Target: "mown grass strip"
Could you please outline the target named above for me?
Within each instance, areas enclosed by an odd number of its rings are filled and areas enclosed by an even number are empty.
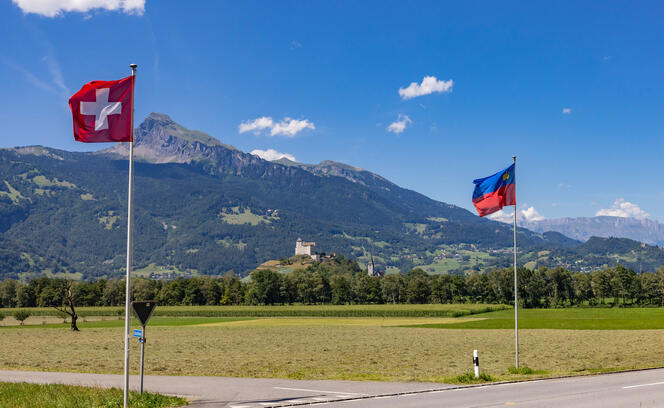
[[[519,329],[551,329],[574,330],[653,330],[664,329],[664,309],[654,308],[604,308],[600,309],[578,308],[570,308],[566,309],[523,309],[519,311]],[[476,329],[480,330],[493,329],[514,329],[514,310],[503,310],[490,313],[478,314],[474,315],[477,320],[448,324],[427,324],[408,326],[410,327],[453,329]]]
[[[217,317],[297,317],[301,316],[312,317],[459,317],[507,309],[511,307],[505,305],[469,304],[429,304],[421,305],[399,304],[387,304],[383,305],[300,305],[270,306],[159,306],[155,309],[154,316]],[[79,307],[77,310],[80,316],[122,316],[124,312],[124,307]],[[54,308],[24,308],[34,316],[52,316],[56,314]],[[11,316],[17,309],[0,309],[0,315]]]
[[[160,326],[180,326],[203,325],[215,323],[222,323],[239,321],[254,320],[254,318],[229,318],[207,317],[154,317],[149,320],[149,327]],[[124,326],[124,318],[120,319],[104,320],[93,320],[89,321],[79,320],[78,325],[80,329],[101,328],[112,328]],[[69,323],[53,323],[43,324],[27,323],[24,325],[10,325],[0,326],[0,330],[5,329],[23,329],[46,328],[66,328],[70,327]],[[132,327],[141,327],[135,317],[132,321]]]
[[[121,408],[123,404],[123,391],[116,388],[109,389],[55,384],[46,385],[23,383],[0,383],[0,407],[25,408]],[[157,408],[178,407],[189,404],[184,398],[148,393],[139,394],[131,391],[129,405],[134,408]]]

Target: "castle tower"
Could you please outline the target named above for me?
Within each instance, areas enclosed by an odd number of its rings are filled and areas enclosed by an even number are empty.
[[[301,238],[296,241],[295,254],[296,256],[301,255],[306,255],[312,257],[312,259],[317,260],[320,258],[314,251],[316,245],[315,242],[303,242]]]

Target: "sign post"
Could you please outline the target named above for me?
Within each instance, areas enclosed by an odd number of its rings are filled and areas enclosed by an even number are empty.
[[[146,341],[145,332],[146,325],[152,314],[157,304],[155,301],[134,301],[132,303],[133,309],[136,315],[141,322],[142,330],[136,329],[134,331],[134,337],[138,337],[141,345],[140,366],[140,395],[143,391],[144,363],[144,349]]]

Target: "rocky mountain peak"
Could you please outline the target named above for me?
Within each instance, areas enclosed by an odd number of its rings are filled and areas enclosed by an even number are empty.
[[[233,146],[225,145],[215,138],[203,132],[186,128],[173,121],[169,115],[153,112],[134,130],[134,152],[136,158],[155,163],[166,163],[171,162],[186,163],[211,153],[214,148],[219,148],[237,151]],[[129,147],[122,142],[99,153],[126,156]]]

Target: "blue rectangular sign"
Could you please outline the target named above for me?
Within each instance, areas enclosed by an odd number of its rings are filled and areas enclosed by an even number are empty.
[[[135,337],[139,337],[140,339],[143,335],[143,331],[140,329],[134,329],[134,333],[133,336]]]

